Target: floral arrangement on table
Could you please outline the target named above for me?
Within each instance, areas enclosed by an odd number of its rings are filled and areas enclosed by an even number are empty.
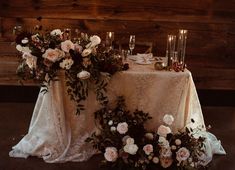
[[[88,88],[94,88],[98,101],[102,104],[106,104],[108,101],[106,94],[106,86],[111,75],[118,71],[128,69],[128,65],[124,65],[118,52],[114,50],[108,50],[104,47],[99,46],[101,42],[100,37],[96,35],[90,36],[81,32],[81,36],[72,41],[68,38],[67,34],[58,29],[43,32],[41,27],[36,27],[35,32],[23,31],[17,34],[15,41],[16,43],[16,49],[21,52],[22,56],[20,59],[20,64],[17,70],[18,76],[23,80],[28,80],[30,79],[40,83],[44,88],[42,91],[46,92],[51,81],[55,81],[58,80],[58,72],[61,70],[65,70],[67,91],[72,100],[76,101],[77,105],[77,114],[84,110],[84,106],[80,102],[88,97]]]
[[[174,116],[166,114],[163,118],[164,124],[159,126],[157,132],[148,132],[144,126],[147,121],[152,118],[148,114],[138,110],[136,110],[133,114],[126,110],[125,103],[123,97],[118,97],[117,106],[113,109],[105,107],[95,112],[95,118],[98,123],[98,131],[92,134],[91,137],[87,138],[87,142],[92,143],[94,147],[104,154],[105,159],[101,162],[107,167],[112,168],[116,168],[125,170],[129,169],[144,170],[168,168],[177,169],[195,169],[206,166],[203,161],[203,156],[205,156],[204,147],[204,142],[205,138],[201,137],[194,137],[199,129],[192,129],[187,127],[176,133],[173,133],[170,127],[174,121]],[[193,119],[191,123],[194,123]]]

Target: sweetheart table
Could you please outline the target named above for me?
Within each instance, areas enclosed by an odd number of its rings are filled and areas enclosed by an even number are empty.
[[[98,103],[95,99],[95,94],[90,90],[87,100],[83,102],[85,109],[79,116],[75,114],[76,110],[75,103],[71,100],[67,94],[64,74],[59,75],[59,81],[55,81],[50,84],[49,89],[47,93],[39,93],[32,117],[28,132],[18,144],[14,146],[9,155],[13,157],[19,157],[26,158],[29,156],[35,156],[42,157],[45,161],[50,163],[72,161],[85,161],[98,152],[89,144],[84,141],[96,130],[93,113],[100,107]],[[157,127],[162,124],[162,117],[166,114],[173,114],[175,121],[172,130],[176,131],[188,125],[192,127],[198,127],[205,128],[203,116],[200,104],[191,73],[188,69],[183,72],[165,71],[155,71],[153,65],[143,65],[131,64],[130,69],[126,71],[118,72],[112,77],[108,86],[108,95],[111,106],[113,105],[117,96],[124,96],[126,101],[127,108],[131,111],[138,109],[149,113],[153,118],[148,122],[147,127],[150,130],[157,130]],[[207,163],[212,160],[212,154],[225,154],[219,140],[208,131],[201,135],[207,136]],[[190,123],[192,118],[196,123]]]

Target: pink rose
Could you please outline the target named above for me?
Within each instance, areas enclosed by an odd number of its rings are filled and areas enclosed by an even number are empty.
[[[74,50],[75,49],[75,45],[71,42],[73,41],[67,40],[61,43],[61,48],[63,51],[68,53],[71,49]]]
[[[159,136],[166,137],[167,135],[167,134],[171,133],[171,129],[169,127],[162,125],[160,125],[157,131],[157,133]]]
[[[107,161],[111,162],[115,162],[117,160],[118,156],[117,149],[114,147],[107,147],[105,150],[104,156]]]
[[[163,168],[167,168],[171,166],[173,162],[172,158],[170,157],[161,157],[160,160],[161,165]]]
[[[190,155],[190,153],[188,149],[184,147],[180,148],[176,153],[176,158],[179,162],[184,161],[188,159]]]
[[[125,134],[128,130],[128,124],[125,122],[121,122],[123,123],[119,123],[117,126],[117,131],[121,134]]]
[[[146,155],[150,155],[151,152],[152,154],[153,150],[153,146],[150,144],[148,144],[144,146],[143,149]]]
[[[58,61],[65,56],[64,52],[58,49],[52,49],[50,48],[46,50],[45,53],[41,56],[44,58],[45,58],[50,61],[54,63],[54,62]]]
[[[78,53],[82,53],[83,47],[82,46],[78,44],[74,44],[74,50],[78,52]]]

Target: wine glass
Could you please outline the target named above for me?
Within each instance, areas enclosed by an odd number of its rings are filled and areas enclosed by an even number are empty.
[[[135,35],[130,35],[129,44],[129,48],[132,56],[132,53],[135,47]]]

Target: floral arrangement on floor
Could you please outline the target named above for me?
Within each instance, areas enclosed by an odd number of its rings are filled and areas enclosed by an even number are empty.
[[[197,169],[206,166],[203,161],[203,156],[205,156],[204,147],[204,142],[205,138],[201,137],[195,137],[195,135],[200,129],[185,128],[176,133],[172,133],[171,126],[174,121],[174,116],[166,114],[163,118],[164,124],[159,126],[156,132],[148,132],[144,126],[147,121],[152,118],[148,114],[138,110],[136,110],[133,114],[126,110],[125,103],[123,97],[119,97],[117,101],[117,106],[113,109],[105,107],[95,112],[95,118],[97,121],[98,127],[98,131],[92,134],[86,141],[90,143],[103,154],[105,159],[101,163],[109,168],[114,168],[126,170],[129,169],[138,170],[163,169],[167,168],[178,169]],[[193,119],[191,123],[194,123]]]
[[[15,41],[17,50],[21,52],[20,63],[17,72],[18,76],[23,80],[28,80],[30,79],[40,83],[45,88],[41,91],[45,93],[48,89],[48,84],[52,81],[58,80],[58,73],[61,69],[65,71],[66,79],[67,91],[72,100],[76,101],[77,105],[77,114],[84,110],[84,106],[80,102],[88,97],[88,89],[93,88],[96,94],[98,100],[102,105],[107,104],[108,100],[106,94],[106,88],[110,76],[119,71],[129,69],[127,64],[123,64],[120,56],[116,50],[108,50],[104,47],[99,46],[101,42],[100,37],[96,35],[88,36],[87,34],[83,33],[73,41],[71,41],[66,32],[62,32],[59,28],[51,31],[42,31],[42,27],[36,27],[35,32],[23,31],[17,34]]]

